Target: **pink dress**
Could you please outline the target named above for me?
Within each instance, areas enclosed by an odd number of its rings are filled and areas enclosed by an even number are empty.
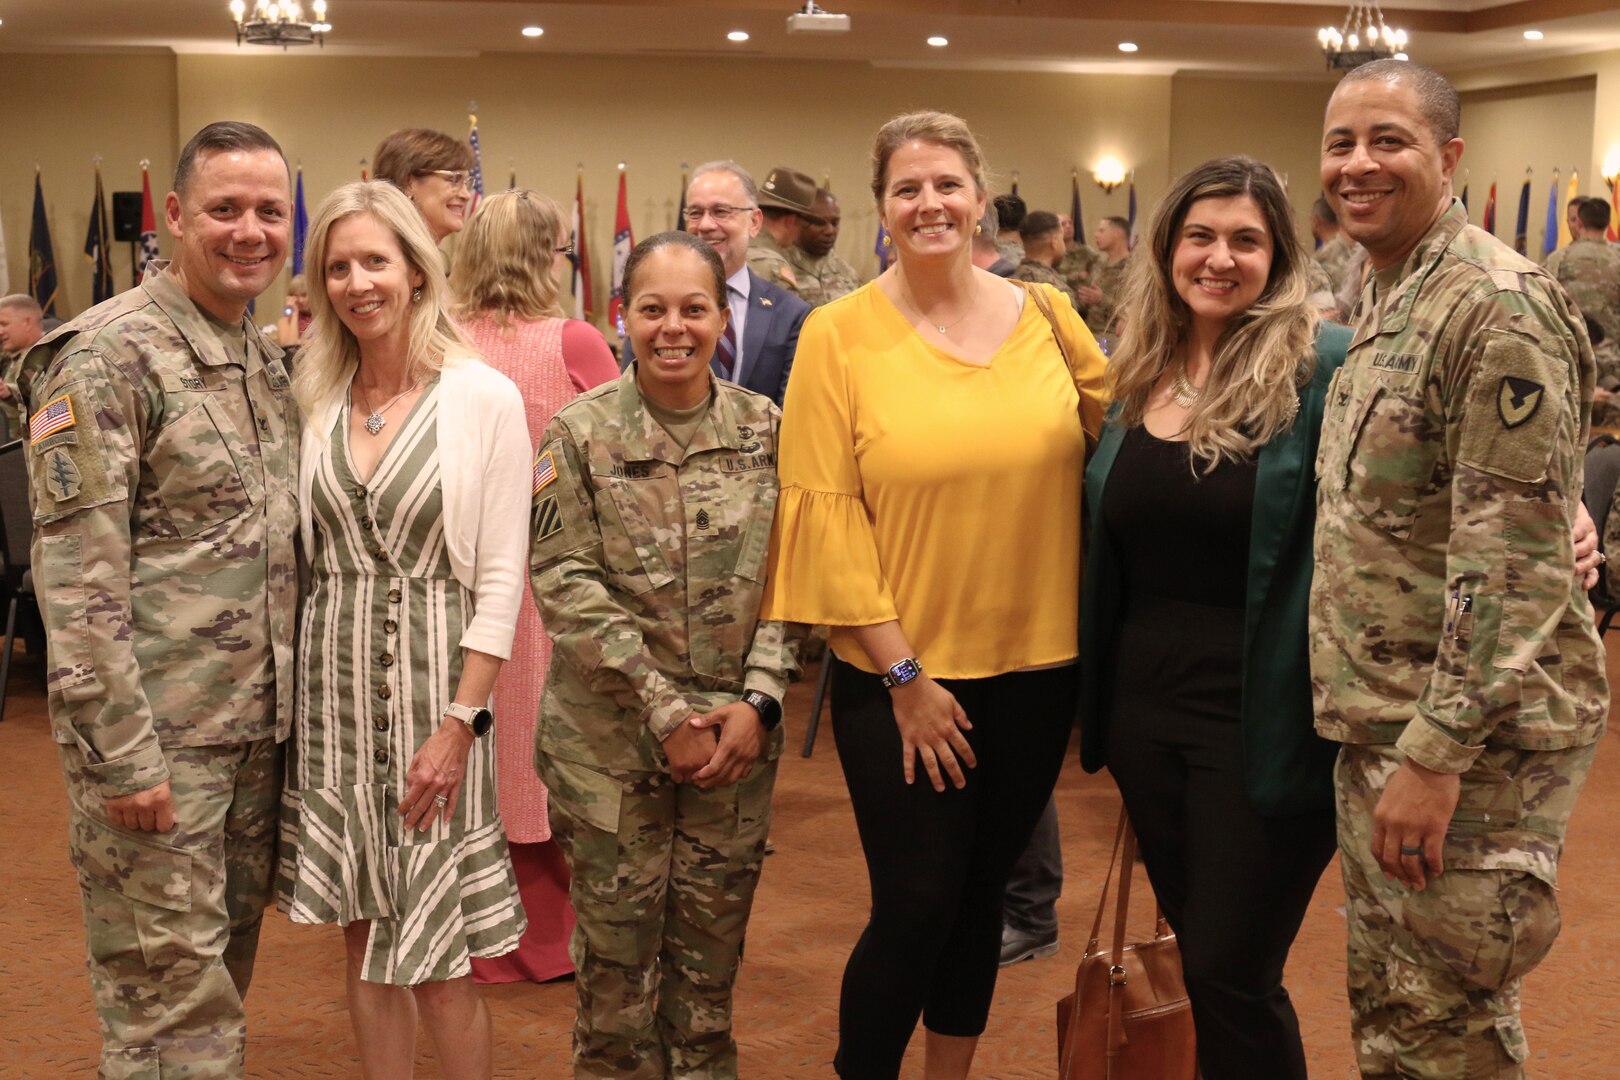
[[[533,769],[533,743],[539,705],[552,650],[531,594],[525,588],[510,660],[503,666],[494,691],[498,801],[529,926],[516,951],[500,957],[472,962],[476,982],[544,981],[573,971],[566,950],[574,919],[567,900],[568,878],[565,862],[551,840],[545,788]],[[487,363],[513,380],[523,396],[530,439],[536,451],[553,416],[579,393],[619,376],[617,367],[602,335],[587,323],[569,319],[511,320],[505,331],[492,315],[465,322],[461,327]]]

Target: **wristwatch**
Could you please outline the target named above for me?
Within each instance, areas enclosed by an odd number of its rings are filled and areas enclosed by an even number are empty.
[[[443,710],[446,716],[461,721],[475,738],[484,736],[491,730],[493,723],[493,715],[489,708],[470,706],[452,702]]]
[[[743,693],[741,700],[755,708],[758,713],[761,724],[767,732],[774,730],[779,725],[782,715],[782,708],[778,701],[762,691],[750,689]]]
[[[904,658],[889,667],[886,674],[882,676],[882,686],[890,689],[905,685],[914,680],[922,674],[922,669],[919,662],[916,658]]]

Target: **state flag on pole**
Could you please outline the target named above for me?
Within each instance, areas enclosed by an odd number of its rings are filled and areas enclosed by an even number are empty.
[[[99,303],[111,297],[114,293],[113,274],[110,256],[109,232],[101,172],[98,165],[95,171],[95,192],[84,249],[84,253],[92,268],[92,291],[93,303]]]
[[[1483,217],[1482,228],[1490,234],[1495,235],[1496,221],[1497,188],[1496,181],[1493,179],[1489,189]]]
[[[885,243],[889,238],[886,227],[880,222],[874,245],[874,251],[878,261],[881,272],[887,270],[892,254],[892,249],[889,243]]]
[[[472,200],[466,212],[468,219],[475,213],[483,194],[483,183],[481,167],[481,156],[476,115],[469,113],[470,128],[469,141],[473,154],[473,164],[470,173],[472,188]]]
[[[627,187],[625,170],[622,164],[619,171],[619,181],[615,219],[615,230],[608,319],[610,326],[622,338],[625,333],[623,318],[623,278],[625,266],[634,243],[628,208]]]
[[[1524,255],[1528,252],[1528,228],[1531,180],[1531,170],[1527,167],[1525,180],[1522,185],[1519,199],[1513,247],[1519,254]]]
[[[1620,177],[1616,177],[1611,183],[1611,222],[1606,234],[1607,239],[1612,243],[1620,241]],[[0,251],[3,251],[3,237],[0,237]]]
[[[40,175],[36,169],[36,179],[29,245],[29,264],[30,268],[29,291],[45,315],[56,316],[55,305],[57,290],[57,279],[54,257]]]
[[[590,321],[594,313],[592,298],[592,286],[587,244],[583,227],[584,215],[582,168],[576,178],[576,196],[572,217],[573,253],[569,258],[573,268],[572,287],[575,303],[575,317],[584,321]]]
[[[1129,184],[1128,193],[1128,207],[1127,218],[1129,226],[1127,231],[1131,247],[1134,248],[1136,243],[1137,196],[1133,170]]]
[[[142,163],[142,202],[140,250],[136,273],[136,284],[144,279],[149,263],[160,258],[154,211],[147,165]]]
[[[1546,216],[1544,224],[1543,256],[1550,254],[1558,246],[1559,222],[1558,202],[1560,187],[1559,182],[1560,170],[1555,167],[1548,197]]]
[[[297,170],[293,218],[292,254],[291,271],[293,276],[301,275],[304,271],[305,251],[309,222],[305,199],[302,170],[300,165]]]
[[[1558,242],[1560,247],[1566,246],[1571,242],[1572,238],[1569,228],[1568,210],[1558,215]],[[1564,202],[1565,207],[1579,195],[1578,176],[1578,168],[1572,171]]]

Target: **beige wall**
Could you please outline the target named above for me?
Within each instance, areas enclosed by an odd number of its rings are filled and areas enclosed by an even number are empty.
[[[1511,244],[1514,239],[1518,207],[1527,165],[1532,169],[1526,251],[1539,261],[1543,248],[1549,187],[1558,168],[1558,218],[1562,221],[1572,167],[1578,169],[1581,194],[1598,194],[1603,186],[1586,164],[1591,154],[1595,104],[1594,80],[1587,78],[1584,86],[1572,86],[1567,82],[1548,86],[1470,91],[1464,95],[1461,129],[1465,147],[1461,165],[1468,170],[1470,217],[1475,224],[1482,224],[1488,190],[1494,178],[1497,184],[1496,236]],[[1454,185],[1460,191],[1465,178],[1459,173]]]
[[[1320,192],[1319,161],[1323,114],[1334,84],[1309,82],[1283,82],[1180,76],[1174,78],[1170,135],[1172,176],[1178,175],[1212,157],[1241,153],[1269,163],[1286,177],[1301,240],[1310,246],[1309,209]]]
[[[102,154],[103,184],[110,214],[113,190],[140,190],[140,160],[149,158],[155,199],[160,202],[169,185],[177,153],[175,57],[165,54],[32,56],[10,53],[0,65],[0,100],[5,103],[4,153],[0,155],[0,218],[3,222],[11,292],[28,292],[28,249],[36,162],[40,169],[58,275],[58,313],[66,318],[91,304],[91,267],[83,254],[94,188],[93,157]],[[131,274],[128,245],[114,242],[112,256],[116,287],[128,288]]]

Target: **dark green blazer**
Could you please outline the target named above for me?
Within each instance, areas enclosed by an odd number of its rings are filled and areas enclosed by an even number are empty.
[[[1300,391],[1300,411],[1292,427],[1259,450],[1249,556],[1241,714],[1245,782],[1253,807],[1264,816],[1280,816],[1333,808],[1332,764],[1338,745],[1315,734],[1308,652],[1308,603],[1312,574],[1316,492],[1314,466],[1329,381],[1344,361],[1351,334],[1347,328],[1323,322],[1316,338],[1317,361],[1311,382]],[[1091,519],[1081,607],[1081,757],[1085,771],[1095,772],[1107,764],[1104,730],[1110,704],[1115,645],[1123,603],[1120,559],[1102,519],[1104,492],[1125,431],[1112,412],[1086,471],[1084,488]]]

